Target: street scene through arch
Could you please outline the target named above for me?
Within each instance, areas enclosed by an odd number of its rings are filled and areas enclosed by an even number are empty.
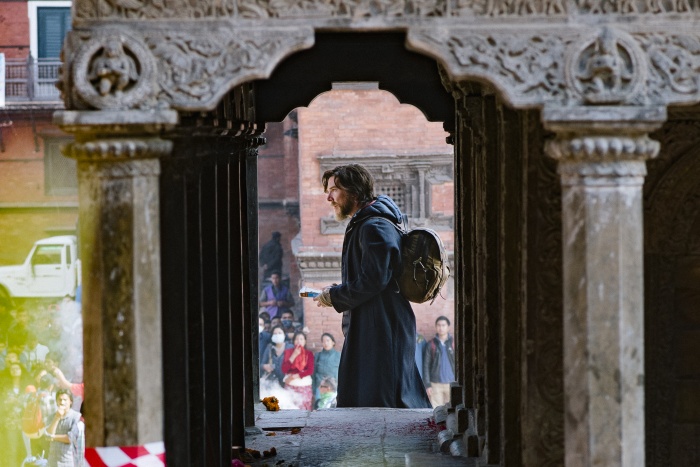
[[[307,333],[307,348],[314,353],[322,352],[322,334],[330,333],[335,341],[334,351],[340,351],[344,342],[341,326],[341,314],[332,309],[319,307],[310,299],[301,299],[297,292],[302,287],[318,288],[340,282],[340,256],[345,223],[336,221],[321,184],[321,176],[324,171],[339,165],[358,163],[368,168],[375,179],[375,193],[389,195],[408,216],[410,226],[425,226],[438,231],[451,257],[454,247],[453,221],[454,211],[454,147],[446,142],[448,135],[441,122],[429,122],[418,108],[398,101],[390,92],[380,90],[377,82],[335,82],[330,91],[320,94],[306,107],[294,109],[281,123],[267,123],[265,132],[266,144],[258,150],[258,186],[261,302],[267,299],[265,289],[270,283],[264,250],[274,243],[276,234],[284,252],[280,281],[289,288],[293,303],[288,309],[294,313],[295,327]],[[436,317],[445,316],[454,323],[454,303],[453,282],[451,278],[433,304],[412,305],[417,319],[417,343],[416,362],[422,375],[422,355],[426,341],[434,338]],[[288,393],[262,379],[260,385],[261,397],[274,394],[282,401],[282,408],[299,407],[287,397]],[[321,378],[318,373],[313,385],[314,395]],[[269,363],[262,360],[265,349],[260,347],[261,367]],[[337,360],[334,375],[337,379]]]

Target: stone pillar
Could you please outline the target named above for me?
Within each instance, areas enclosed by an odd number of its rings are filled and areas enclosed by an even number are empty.
[[[564,303],[565,466],[569,467],[600,466],[638,467],[645,465],[644,390],[644,323],[642,186],[646,172],[645,160],[656,156],[660,144],[649,139],[647,133],[658,126],[659,121],[626,123],[607,121],[596,124],[578,122],[553,123],[545,118],[548,128],[557,132],[557,137],[546,145],[548,154],[558,160],[562,189]]]
[[[78,161],[79,187],[79,229],[83,292],[85,405],[89,426],[87,433],[87,446],[115,446],[134,445],[163,440],[163,413],[159,201],[159,158],[170,154],[172,143],[158,137],[159,132],[176,124],[178,114],[173,111],[152,112],[130,111],[66,111],[56,113],[55,123],[75,136],[76,141],[65,148],[65,154]]]

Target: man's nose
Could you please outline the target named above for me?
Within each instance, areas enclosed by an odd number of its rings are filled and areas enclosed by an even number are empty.
[[[327,197],[327,201],[332,202],[333,200],[331,193],[329,193]]]

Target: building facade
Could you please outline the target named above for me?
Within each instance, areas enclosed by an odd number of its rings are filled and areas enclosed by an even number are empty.
[[[0,246],[0,264],[19,264],[26,256],[35,240],[45,237],[69,233],[74,235],[77,231],[78,191],[76,164],[62,156],[59,146],[72,140],[71,136],[52,124],[52,113],[64,107],[55,84],[58,79],[59,57],[63,39],[71,26],[70,1],[4,2],[0,20],[0,62],[2,62],[0,108],[0,236],[3,240]]]

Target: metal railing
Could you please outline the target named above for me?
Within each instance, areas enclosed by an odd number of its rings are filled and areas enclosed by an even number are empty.
[[[5,97],[7,102],[30,101],[60,101],[60,91],[54,86],[58,79],[61,62],[59,59],[35,59],[30,56],[26,59],[5,59]]]

